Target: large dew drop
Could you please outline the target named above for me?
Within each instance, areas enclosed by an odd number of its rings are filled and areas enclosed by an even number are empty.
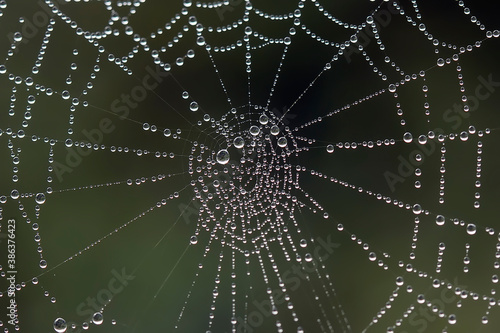
[[[224,165],[228,163],[230,159],[230,157],[229,152],[225,149],[223,149],[219,151],[216,156],[216,159],[219,164]]]
[[[287,139],[284,137],[280,137],[277,142],[278,146],[282,148],[286,147],[287,145]]]
[[[240,149],[244,147],[244,140],[241,136],[237,136],[239,137],[234,138],[233,143],[235,147],[236,148]]]
[[[260,131],[260,128],[254,125],[252,126],[251,126],[249,130],[251,135],[255,136],[259,135]]]
[[[37,204],[41,204],[45,203],[46,198],[44,193],[40,193],[36,194],[35,200]]]
[[[53,326],[55,331],[59,333],[63,333],[66,332],[67,328],[67,324],[66,321],[62,318],[58,318],[54,321]]]
[[[96,325],[101,325],[103,322],[103,316],[101,312],[95,312],[92,318],[92,322]]]
[[[406,132],[403,136],[403,141],[406,143],[411,143],[413,139],[413,137],[411,133],[410,132]]]
[[[417,215],[422,213],[422,208],[420,204],[415,204],[412,209],[413,213]]]
[[[192,102],[191,102],[190,106],[190,110],[194,112],[197,111],[198,111],[199,107],[198,103],[194,101]]]
[[[444,225],[445,221],[445,217],[442,215],[437,215],[436,219],[436,223],[439,227],[440,226]]]
[[[476,234],[476,225],[472,224],[468,224],[467,227],[467,232],[469,235],[473,235]]]

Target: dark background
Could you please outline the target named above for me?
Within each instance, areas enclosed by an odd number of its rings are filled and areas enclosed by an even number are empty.
[[[197,215],[187,165],[192,141],[203,142],[216,151],[222,144],[195,125],[207,113],[217,119],[232,108],[219,82],[220,76],[237,111],[256,121],[256,115],[248,112],[248,94],[243,47],[230,52],[211,52],[218,71],[218,76],[205,48],[197,46],[194,26],[159,58],[173,65],[170,74],[123,119],[113,112],[113,102],[132,92],[154,66],[151,50],[161,48],[189,23],[183,15],[170,29],[148,41],[149,51],[140,50],[126,65],[133,72],[132,76],[108,59],[108,54],[125,57],[137,44],[118,21],[119,35],[98,41],[107,49],[102,54],[58,16],[37,76],[31,74],[47,25],[33,23],[36,31],[25,35],[6,64],[8,73],[0,76],[0,127],[4,133],[0,138],[0,195],[7,195],[15,188],[28,197],[3,203],[2,232],[5,236],[6,218],[17,218],[17,282],[28,281],[17,294],[21,332],[52,332],[52,322],[59,316],[79,326],[90,318],[80,315],[78,307],[107,287],[115,270],[136,276],[105,308],[103,325],[90,325],[90,332],[171,332],[193,283],[199,262],[204,262],[178,332],[206,332],[220,248],[216,246],[202,259],[208,235],[202,233],[197,244],[185,250],[196,227]],[[487,235],[484,227],[498,228],[498,138],[500,93],[497,87],[468,114],[454,113],[451,122],[444,115],[461,101],[455,61],[441,68],[435,66],[437,57],[447,58],[458,52],[441,46],[439,56],[425,36],[399,15],[393,15],[378,29],[388,55],[409,75],[425,69],[431,115],[425,117],[421,77],[399,87],[397,101],[388,91],[329,118],[324,115],[384,89],[403,78],[383,61],[385,55],[378,49],[375,38],[369,36],[364,49],[388,80],[383,81],[359,52],[350,49],[323,74],[289,112],[283,123],[293,129],[322,115],[324,120],[295,133],[317,141],[293,162],[409,205],[419,202],[430,214],[420,216],[416,260],[409,260],[415,215],[409,210],[306,173],[300,176],[301,188],[330,213],[328,220],[306,208],[295,214],[302,234],[290,223],[292,239],[331,239],[337,247],[324,263],[323,274],[329,274],[337,296],[325,297],[318,280],[302,281],[291,296],[305,332],[320,332],[317,322],[323,305],[335,331],[347,331],[331,307],[341,305],[353,333],[364,330],[396,289],[395,278],[402,275],[414,292],[403,291],[379,322],[367,331],[384,332],[414,303],[417,316],[404,320],[396,332],[438,332],[448,325],[448,332],[496,332],[500,327],[496,306],[491,309],[488,326],[480,323],[488,305],[481,297],[492,293],[497,234]],[[485,31],[499,28],[496,7],[487,0],[468,3],[472,14],[466,16],[455,1],[417,2],[427,30],[440,40],[463,47],[485,38]],[[309,85],[336,52],[336,48],[320,44],[298,27],[286,57],[269,107],[282,114]],[[412,162],[412,151],[423,149],[418,143],[404,144],[401,139],[406,130],[419,135],[440,127],[445,133],[465,131],[472,124],[479,130],[491,129],[491,135],[470,135],[468,141],[447,141],[445,203],[439,205],[439,151],[425,155],[420,178],[412,174],[391,188],[386,181],[387,171],[397,175],[402,161]],[[474,97],[483,77],[499,82],[498,40],[492,38],[459,57],[467,96]],[[251,99],[254,105],[265,105],[283,53],[282,43],[252,50]],[[48,16],[46,5],[28,1],[15,1],[2,8],[0,54],[4,57],[10,49],[12,32],[29,32],[26,21],[35,22],[37,17]],[[146,37],[163,26],[183,7],[180,1],[146,1],[129,20],[134,32]],[[237,255],[237,316],[243,316],[242,305],[248,293],[249,313],[255,312],[254,303],[268,299],[258,263],[251,261],[252,278],[247,279],[243,256]],[[57,4],[59,8],[84,30],[102,31],[110,17],[103,2]],[[349,39],[354,30],[341,27],[325,18],[311,2],[306,2],[300,21],[318,35],[338,43]],[[358,25],[378,6],[389,14],[388,3],[353,1],[326,3],[321,5],[339,20]],[[108,148],[70,158],[65,145],[70,114],[75,116],[72,140],[89,142],[85,133],[94,133],[106,117],[113,128],[98,141]],[[230,252],[226,248],[219,295],[212,332],[230,332],[231,304],[229,271]],[[226,26],[243,17],[244,2],[233,1],[228,10],[190,7],[190,12],[206,27]],[[481,295],[478,302],[466,297],[457,308],[458,296],[431,287],[431,280],[397,267],[400,260],[443,280]],[[249,26],[263,35],[276,38],[286,35],[293,21],[268,20],[251,13]],[[424,317],[415,297],[423,293],[429,301],[453,299],[443,308],[446,314],[456,313],[458,322],[455,326],[434,314]],[[338,149],[331,155],[326,152],[327,143],[375,141],[395,138],[396,144],[374,148]],[[235,44],[243,35],[243,25],[226,33],[203,33],[211,46]],[[296,2],[258,0],[251,3],[265,13],[288,13],[296,10]],[[20,129],[30,93],[37,96],[24,140],[6,135],[6,128]],[[478,140],[483,142],[480,209],[473,208]],[[47,183],[50,145],[42,141],[44,137],[58,141],[53,147],[54,161],[71,168]],[[9,80],[8,75],[33,76],[35,82],[58,92],[52,96]],[[174,159],[109,151],[111,146],[176,153]],[[140,185],[94,186],[160,174],[176,174],[156,183],[148,181]],[[9,140],[21,151],[17,184],[12,181],[12,161]],[[38,268],[39,256],[32,224],[36,222],[48,268]],[[280,317],[285,332],[297,331],[285,304],[280,307]],[[46,192],[49,185],[53,189],[36,218],[33,193]],[[453,225],[452,217],[479,226],[475,236],[468,235],[464,227]],[[446,242],[442,273],[435,274],[439,242]],[[285,261],[278,245],[273,248],[282,273],[296,265]],[[367,259],[372,250],[381,258],[387,253],[388,271]],[[82,95],[98,56],[100,69],[87,95]],[[276,320],[269,316],[254,332],[276,331]],[[64,88],[81,103],[70,113],[70,102],[59,97]],[[179,197],[127,224],[176,191]],[[192,48],[196,55],[179,68],[174,62]],[[470,272],[463,273],[465,244],[470,244]],[[15,116],[8,116],[13,86],[17,86]],[[163,137],[164,129],[181,130],[181,140]],[[403,130],[395,103],[400,102],[408,125]],[[448,217],[445,227],[437,227],[434,221],[437,213]],[[368,252],[350,238],[354,235],[371,246]],[[143,130],[142,123],[154,124],[160,129],[155,133]],[[416,17],[408,0],[400,4],[410,16]],[[483,31],[469,19],[474,14],[487,28]],[[189,110],[189,102],[196,100],[201,109],[194,113]],[[120,15],[126,15],[130,6],[116,7]],[[32,223],[21,216],[21,203]],[[35,287],[29,281],[37,275],[40,281]],[[190,92],[190,99],[181,99],[182,91]],[[419,178],[423,187],[417,190],[413,184]],[[264,43],[251,36],[252,46]],[[2,237],[2,261],[7,239]],[[76,71],[69,69],[72,62],[79,64]],[[337,230],[338,222],[345,226],[343,233]],[[74,83],[64,84],[70,73]],[[32,134],[42,139],[32,143]]]

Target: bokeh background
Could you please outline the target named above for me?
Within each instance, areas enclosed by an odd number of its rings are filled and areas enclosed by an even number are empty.
[[[177,331],[181,332],[206,332],[219,249],[213,248],[206,259],[201,259],[209,235],[201,235],[197,245],[186,248],[197,224],[197,213],[187,168],[192,139],[219,150],[221,144],[195,128],[205,112],[217,119],[231,109],[218,78],[222,79],[234,106],[243,106],[249,101],[244,48],[228,52],[211,52],[218,73],[204,48],[197,45],[194,27],[183,33],[189,19],[184,15],[162,34],[150,39],[150,34],[165,26],[182,8],[182,1],[143,1],[127,24],[114,23],[120,34],[99,40],[106,50],[102,53],[40,1],[1,1],[0,34],[0,58],[7,57],[15,31],[24,34],[6,63],[7,72],[0,76],[0,156],[0,195],[8,196],[14,188],[27,196],[2,203],[2,232],[5,236],[7,218],[16,218],[18,281],[27,283],[17,294],[21,332],[53,332],[52,324],[58,316],[79,326],[89,321],[87,300],[106,290],[118,271],[134,276],[106,306],[103,325],[90,325],[89,332],[172,332],[201,261],[205,262]],[[371,332],[386,332],[412,303],[418,315],[402,321],[399,332],[440,332],[447,326],[449,332],[497,332],[500,327],[497,307],[492,307],[488,325],[480,324],[488,304],[466,297],[458,308],[459,296],[430,287],[432,282],[397,266],[398,261],[411,262],[419,270],[434,274],[439,242],[446,242],[442,272],[435,277],[482,295],[492,295],[497,236],[486,235],[485,227],[498,228],[498,141],[500,86],[491,84],[488,97],[479,101],[468,114],[452,111],[455,104],[462,105],[456,63],[437,68],[435,60],[458,52],[441,46],[439,56],[425,36],[401,16],[390,13],[390,3],[363,1],[322,2],[322,7],[341,21],[359,25],[378,7],[388,15],[379,19],[379,34],[392,60],[408,75],[425,69],[431,115],[425,117],[421,78],[413,80],[398,88],[399,99],[386,92],[298,132],[302,136],[316,140],[309,151],[303,153],[293,162],[408,204],[419,203],[431,213],[421,215],[415,261],[410,259],[415,214],[362,193],[304,173],[300,181],[303,190],[318,201],[329,214],[329,220],[304,208],[296,217],[305,239],[330,239],[336,246],[324,263],[337,295],[322,305],[329,307],[341,305],[353,332],[362,332],[385,304],[396,287],[395,278],[401,275],[414,291],[399,290],[401,295]],[[499,28],[498,13],[492,1],[465,2],[472,14],[466,16],[456,1],[416,1],[428,31],[438,39],[460,46],[474,45],[472,51],[459,56],[467,96],[477,97],[479,87],[486,81],[500,82],[498,39],[487,39],[477,48],[473,42],[485,39],[485,31]],[[313,85],[285,116],[284,125],[294,128],[384,89],[403,78],[385,62],[374,37],[369,35],[364,48],[378,68],[388,76],[384,82],[358,50],[349,47]],[[318,42],[298,27],[282,67],[270,106],[278,116],[289,108],[338,50]],[[423,149],[419,143],[402,144],[403,133],[408,130],[417,135],[440,127],[445,133],[466,131],[471,124],[478,130],[492,129],[484,138],[472,134],[467,142],[456,139],[447,145],[445,203],[439,205],[439,144],[426,144],[421,177],[414,176],[414,151]],[[252,51],[251,98],[255,105],[265,105],[283,54],[283,44],[269,45]],[[64,2],[53,4],[85,31],[103,31],[111,16],[104,1]],[[159,49],[180,32],[184,36],[159,58],[173,67],[169,74],[123,117],[124,95],[130,94],[155,67],[150,50]],[[305,1],[300,20],[319,36],[338,43],[349,39],[353,32],[330,21],[309,1]],[[311,290],[322,286],[302,279],[292,297],[305,332],[317,332],[318,305]],[[189,9],[205,27],[226,26],[243,17],[245,2],[233,1],[226,7]],[[230,332],[229,270],[226,263],[221,273],[223,277],[212,332]],[[90,136],[104,145],[176,153],[174,158],[65,147],[65,139],[88,142]],[[236,298],[241,305],[250,286],[248,313],[255,312],[254,303],[267,299],[259,267],[252,264],[253,279],[239,281]],[[269,20],[251,13],[249,25],[263,35],[280,38],[288,33],[292,20]],[[415,297],[424,293],[428,300],[442,300],[446,314],[455,313],[459,322],[454,326],[435,314],[422,314]],[[332,154],[326,152],[327,143],[375,141],[395,138],[396,144],[374,148],[338,149]],[[278,15],[295,11],[298,2],[253,0],[253,7]],[[229,45],[242,38],[245,24],[226,33],[203,33],[209,45]],[[448,220],[442,228],[434,223],[436,213],[479,226],[474,237]],[[475,208],[477,141],[483,141],[480,208]],[[351,240],[352,234],[368,244],[380,259],[387,252],[388,271],[368,259],[368,252]],[[47,29],[49,15],[55,21],[38,74],[31,74]],[[110,53],[120,59],[136,47],[140,50],[126,64],[132,76],[107,58]],[[28,105],[32,116],[23,139],[10,137],[6,129],[20,130]],[[131,185],[97,185],[170,174],[165,180]],[[149,52],[124,33],[125,25],[148,39]],[[271,315],[251,333],[276,331],[276,321]],[[120,16],[127,16],[133,3],[110,1]],[[122,227],[177,191],[179,197]],[[60,93],[64,90],[80,100],[73,113]],[[35,85],[15,84],[8,75],[33,78]],[[46,202],[39,206],[38,218],[33,193],[46,192]],[[282,318],[284,332],[296,332],[296,327],[286,314]],[[470,244],[470,272],[464,274],[465,243]],[[37,234],[49,267],[40,269]],[[182,139],[166,138],[161,131],[166,128],[181,132]],[[9,144],[21,149],[19,164],[14,165]],[[177,67],[176,58],[184,56],[192,49],[196,56]],[[402,128],[395,103],[401,102],[407,129]],[[392,188],[387,182],[388,172],[403,177]],[[96,63],[99,67],[91,89],[85,88]],[[1,237],[0,249],[5,272],[6,237]],[[48,173],[50,148],[58,170]],[[279,261],[281,272],[293,269],[295,263]],[[337,331],[348,331],[333,316],[331,325]],[[414,18],[410,0],[398,3]],[[487,27],[483,32],[470,19],[473,14]],[[50,97],[35,86],[51,87],[56,93]],[[6,292],[1,300],[3,325],[10,328],[4,316]],[[188,110],[192,99],[200,105],[197,113]],[[143,130],[143,123],[155,124],[159,131]],[[19,181],[13,182],[13,167],[18,167]],[[34,105],[27,104],[28,95],[37,95]],[[104,121],[108,133],[97,134]],[[411,167],[408,175],[397,174],[407,166]],[[243,256],[237,269],[244,276]],[[182,99],[182,91],[189,91],[190,99]],[[38,285],[30,283],[34,276],[40,276]],[[264,44],[252,36],[251,45]],[[420,190],[414,187],[415,180],[423,182]],[[290,231],[296,241],[303,236]],[[337,228],[338,222],[345,226],[341,233]],[[14,102],[15,115],[8,115]],[[58,140],[53,146],[43,140]],[[2,277],[2,291],[8,286]],[[32,134],[41,138],[33,143]]]

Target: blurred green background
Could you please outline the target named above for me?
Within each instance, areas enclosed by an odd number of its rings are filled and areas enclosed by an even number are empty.
[[[2,3],[0,55],[7,57],[15,31],[24,34],[6,65],[8,72],[0,76],[0,129],[0,195],[9,196],[12,188],[29,195],[17,201],[9,198],[2,206],[1,236],[6,234],[6,218],[17,218],[17,282],[28,281],[17,294],[21,332],[53,332],[52,324],[58,316],[79,326],[89,321],[89,299],[105,295],[115,277],[126,272],[130,277],[105,308],[103,325],[90,325],[89,332],[172,332],[188,295],[187,305],[177,332],[206,332],[220,252],[224,258],[212,332],[231,332],[230,251],[216,243],[204,258],[203,254],[210,236],[202,232],[197,245],[189,246],[189,240],[196,227],[198,205],[194,199],[187,166],[192,140],[218,150],[221,144],[196,126],[206,112],[217,120],[231,109],[219,78],[239,113],[247,113],[248,89],[244,47],[225,53],[211,51],[212,59],[203,47],[196,45],[196,29],[187,22],[191,14],[206,28],[202,35],[211,46],[230,45],[243,38],[245,23],[224,33],[207,32],[207,27],[230,26],[244,15],[245,3],[239,0],[218,8],[189,7],[189,15],[182,15],[182,1],[144,1],[126,23],[115,22],[119,35],[94,40],[106,48],[103,53],[42,2],[18,0]],[[319,77],[283,120],[292,129],[323,115],[322,121],[295,133],[317,141],[292,162],[408,204],[420,203],[430,214],[421,214],[414,261],[409,259],[415,223],[413,212],[305,172],[300,178],[301,188],[329,212],[328,220],[306,208],[295,212],[300,234],[290,220],[289,231],[295,242],[308,238],[310,252],[327,240],[335,244],[320,272],[328,274],[336,293],[327,297],[314,273],[308,282],[293,270],[298,263],[286,261],[278,244],[271,245],[281,273],[292,272],[297,289],[290,292],[300,324],[306,332],[335,331],[362,332],[385,305],[396,288],[396,276],[403,276],[414,292],[399,291],[400,296],[368,332],[385,332],[414,303],[416,313],[403,321],[397,332],[462,332],[497,332],[500,327],[497,305],[491,309],[487,326],[480,323],[488,308],[487,301],[473,301],[470,295],[457,307],[460,297],[444,288],[432,289],[431,280],[397,266],[400,260],[453,285],[483,295],[492,295],[497,236],[486,235],[485,227],[498,228],[498,167],[499,87],[498,40],[492,38],[460,56],[462,78],[472,111],[468,114],[453,111],[455,104],[462,105],[456,62],[437,68],[437,57],[449,58],[458,51],[443,46],[438,56],[429,40],[402,16],[391,13],[390,3],[362,1],[323,2],[321,7],[341,21],[359,25],[380,5],[376,20],[386,53],[380,51],[373,35],[363,32],[363,45],[370,59],[351,46]],[[498,10],[487,0],[466,3],[472,14],[467,16],[455,1],[417,1],[426,29],[445,44],[465,46],[485,38],[485,31],[498,29]],[[297,25],[269,106],[279,116],[289,108],[338,50],[322,44]],[[246,328],[248,332],[276,332],[276,319],[257,309],[268,297],[258,261],[251,256],[251,277],[247,278],[243,255],[236,254],[237,287],[235,296],[238,316],[246,314],[260,314],[264,323]],[[272,44],[252,50],[251,102],[265,106],[283,55],[283,44]],[[491,128],[491,135],[447,142],[445,204],[439,204],[439,144],[404,144],[401,139],[407,130],[417,135],[439,128],[445,133],[460,133],[472,125],[479,131]],[[103,31],[111,16],[103,1],[61,3],[54,4],[85,31]],[[317,36],[339,43],[349,39],[353,32],[332,22],[307,0],[299,18]],[[156,71],[150,52],[165,45],[181,32],[182,38],[159,57],[173,68],[138,104],[127,104],[123,96],[138,93],[145,77]],[[248,25],[262,35],[278,39],[287,35],[293,21],[264,19],[252,12]],[[398,88],[399,99],[386,92],[356,105],[352,104],[404,78],[383,60],[386,54],[408,75],[427,69],[425,84],[420,77]],[[326,144],[383,140],[395,138],[396,144],[374,148],[338,149],[332,154],[326,153]],[[445,314],[457,314],[457,325],[451,325],[416,302],[417,294],[425,294],[427,300],[444,304]],[[297,2],[254,0],[251,4],[264,12],[282,14],[295,11]],[[477,224],[478,230],[474,237],[448,220],[443,228],[433,223],[437,214]],[[475,209],[477,142],[482,140],[481,207]],[[173,153],[174,159],[109,151],[110,146]],[[32,74],[50,17],[55,20],[38,74]],[[69,137],[74,141],[95,141],[109,148],[102,150],[68,148],[62,143]],[[277,315],[286,333],[298,331],[284,302]],[[27,105],[32,115],[24,139],[10,137],[6,129],[21,130]],[[127,186],[125,180],[172,174],[160,181]],[[132,76],[107,57],[123,58],[136,47],[139,51],[125,64]],[[127,25],[137,34],[148,38],[149,51],[124,33]],[[415,176],[414,152],[426,148],[423,159],[421,177]],[[53,188],[36,216],[34,193],[47,192],[47,187]],[[439,242],[446,243],[442,272],[435,274]],[[39,233],[47,268],[40,270],[35,234]],[[30,89],[9,79],[8,74],[35,79]],[[110,2],[120,16],[127,16],[133,4]],[[429,87],[430,117],[424,115],[423,83]],[[370,251],[374,252],[389,265],[386,271],[367,258]],[[470,244],[470,272],[463,272],[466,243]],[[14,165],[9,142],[20,151],[20,164]],[[5,272],[6,237],[1,237],[1,263]],[[149,209],[177,191],[179,196],[145,214]],[[416,17],[411,1],[400,1],[409,16]],[[162,135],[165,128],[181,132],[179,140]],[[400,102],[407,128],[401,127],[396,104]],[[7,293],[3,293],[1,320],[11,330],[4,316]],[[483,32],[470,19],[473,14],[487,27]],[[370,60],[388,77],[384,82],[372,68]],[[49,96],[34,86],[50,87],[58,93]],[[352,107],[329,118],[325,114],[348,105]],[[48,171],[51,148],[56,169],[50,175]],[[401,178],[392,186],[387,182],[388,172]],[[180,17],[169,30],[163,29],[178,12]],[[330,319],[331,328],[316,323],[324,316]],[[200,105],[197,113],[188,110],[192,99]],[[142,129],[145,122],[160,128],[157,132]],[[252,35],[249,42],[255,47],[265,43]],[[70,111],[72,97],[80,98],[74,112]],[[18,166],[19,181],[13,183],[13,167]],[[63,89],[71,93],[68,101],[59,96]],[[370,245],[367,252],[351,238]],[[34,105],[26,103],[29,95],[37,96]],[[344,326],[341,310],[350,324],[350,331]],[[99,66],[95,79],[89,80],[95,65]],[[177,57],[185,57],[183,66],[175,65]],[[45,138],[58,140],[55,145],[43,142]],[[182,99],[182,91],[189,91],[190,99]],[[38,285],[30,283],[34,276],[40,276]],[[420,190],[414,187],[415,180],[423,182]],[[7,281],[2,279],[2,291],[7,289]],[[194,59],[184,56],[193,49]],[[32,134],[42,139],[31,142]],[[15,115],[8,115],[14,103]],[[122,185],[97,186],[118,182]],[[340,233],[338,222],[346,229]]]

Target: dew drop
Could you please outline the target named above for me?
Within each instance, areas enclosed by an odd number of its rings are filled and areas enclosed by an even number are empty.
[[[436,223],[439,227],[440,226],[444,225],[445,221],[445,217],[442,215],[437,215],[436,219]]]
[[[420,135],[418,138],[418,142],[421,144],[426,144],[427,142],[427,136],[423,135]]]
[[[334,146],[332,144],[328,144],[330,145],[327,145],[326,149],[328,153],[333,153],[334,151]]]
[[[462,131],[460,134],[460,140],[463,141],[467,141],[469,137],[469,135],[466,131]]]
[[[451,313],[448,317],[448,320],[449,324],[453,325],[456,324],[456,315],[452,314]]]
[[[437,65],[441,67],[444,66],[445,62],[446,61],[442,58],[438,58],[437,61]]]
[[[45,203],[46,199],[45,194],[43,193],[39,193],[37,194],[36,195],[35,200],[37,204],[41,204]]]
[[[219,151],[216,156],[216,159],[219,164],[223,165],[228,163],[230,159],[230,155],[228,151],[225,149],[223,149]]]
[[[40,259],[39,266],[40,268],[45,269],[47,267],[47,263],[46,260],[42,259],[41,261]]]
[[[396,92],[396,86],[394,84],[390,84],[388,88],[390,90],[388,91],[392,93]]]
[[[375,253],[374,252],[370,252],[369,255],[369,260],[371,261],[375,261],[377,257]]]
[[[67,324],[66,321],[62,318],[58,318],[54,321],[53,326],[55,331],[59,333],[63,333],[66,332],[67,328]]]
[[[255,136],[259,135],[260,131],[260,128],[254,125],[252,125],[249,130],[251,135]]]
[[[269,122],[269,118],[265,115],[261,115],[259,118],[259,120],[260,124],[265,125]]]
[[[101,312],[95,312],[92,318],[92,322],[96,325],[101,325],[103,322],[103,316]]]
[[[197,236],[193,235],[194,236],[191,236],[190,240],[190,244],[194,245],[197,244],[198,241]]]
[[[171,130],[169,129],[165,129],[164,132],[163,131],[165,137],[170,137],[171,135]]]
[[[399,276],[396,279],[396,285],[398,286],[402,286],[404,284],[404,280],[403,277]]]
[[[476,229],[477,229],[475,224],[468,224],[467,227],[467,233],[470,235],[474,235],[476,233]]]
[[[279,141],[277,142],[279,147],[283,148],[287,146],[287,139],[285,137],[281,137],[277,140]]]
[[[403,136],[403,139],[405,143],[411,143],[413,139],[413,137],[411,133],[410,132],[406,132]]]
[[[14,190],[11,191],[11,198],[15,200],[17,200],[19,197],[20,196],[19,191],[14,189]]]
[[[199,107],[197,102],[193,101],[194,102],[191,102],[190,106],[190,110],[194,112],[197,111],[198,111]]]
[[[270,130],[271,134],[275,136],[277,136],[278,135],[280,131],[278,126],[274,125],[273,125]]]
[[[236,137],[235,137],[233,141],[234,146],[239,149],[243,148],[245,143],[243,138],[240,136]]]
[[[422,208],[420,204],[415,204],[412,209],[414,214],[416,214],[417,215],[422,213]]]
[[[19,32],[15,32],[13,36],[14,41],[16,42],[20,42],[22,39],[22,34]]]

